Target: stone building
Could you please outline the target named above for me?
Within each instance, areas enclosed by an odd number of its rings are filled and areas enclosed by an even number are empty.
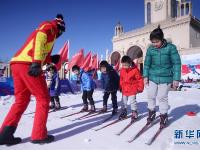
[[[168,42],[170,42],[176,45],[178,50],[181,56],[182,55],[195,54],[200,53],[200,21],[192,15],[192,2],[184,0],[144,0],[145,16],[145,26],[131,31],[125,32],[122,24],[118,23],[115,28],[115,34],[112,40],[113,46],[113,51],[109,56],[109,60],[114,66],[118,62],[123,55],[129,55],[131,58],[139,63],[139,67],[142,71],[144,59],[145,57],[146,51],[150,44],[149,36],[151,31],[156,28],[160,25]]]

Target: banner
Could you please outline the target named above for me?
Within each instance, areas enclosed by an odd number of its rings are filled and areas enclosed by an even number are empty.
[[[185,80],[193,79],[197,80],[195,79],[200,79],[200,54],[192,54],[190,55],[183,55],[181,56],[182,66],[182,79]]]

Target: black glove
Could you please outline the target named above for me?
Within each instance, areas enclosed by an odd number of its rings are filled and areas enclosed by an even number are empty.
[[[42,73],[41,64],[34,62],[36,63],[32,63],[30,66],[28,73],[30,76],[36,77],[40,75]]]
[[[56,55],[58,54],[50,56],[51,58],[52,63],[57,64],[58,63],[60,59],[60,55]]]

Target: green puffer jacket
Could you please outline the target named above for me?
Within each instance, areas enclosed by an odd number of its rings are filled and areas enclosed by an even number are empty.
[[[176,81],[180,80],[181,76],[181,64],[180,55],[179,55],[175,45],[168,43],[166,43],[163,47],[159,48],[154,48],[156,47],[150,46],[147,50],[146,56],[145,58],[143,75],[144,79],[146,76],[147,78],[155,83],[159,84],[162,83],[172,83],[175,79]]]

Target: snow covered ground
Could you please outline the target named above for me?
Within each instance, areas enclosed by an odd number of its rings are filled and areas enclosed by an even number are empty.
[[[85,119],[73,121],[76,118],[84,114],[81,114],[61,119],[59,118],[61,117],[80,110],[82,106],[81,94],[74,95],[70,94],[61,96],[61,106],[69,108],[54,112],[49,114],[48,122],[47,127],[48,125],[49,134],[53,134],[55,137],[55,142],[49,144],[39,145],[35,145],[31,143],[29,138],[31,134],[35,105],[34,97],[33,96],[28,108],[22,117],[15,135],[23,138],[23,143],[10,147],[0,146],[1,150],[52,150],[93,150],[156,150],[199,150],[200,148],[200,126],[200,90],[196,89],[189,89],[182,91],[171,91],[169,94],[169,101],[170,107],[169,114],[170,124],[167,128],[163,130],[159,136],[151,146],[145,144],[149,139],[155,133],[159,126],[158,123],[148,130],[137,139],[131,143],[126,142],[141,129],[146,122],[147,112],[146,92],[145,91],[141,94],[137,96],[138,106],[141,117],[138,121],[125,131],[120,137],[115,134],[118,132],[129,123],[130,118],[99,131],[92,130],[99,128],[98,123],[104,118],[109,115],[109,113],[100,115]],[[0,124],[1,124],[11,105],[14,100],[13,96],[0,97]],[[102,104],[102,91],[96,91],[93,96],[96,103],[96,108],[101,108]],[[189,116],[185,113],[190,111],[194,111],[198,114],[195,116]],[[183,133],[182,138],[178,139],[175,135],[175,131]],[[120,104],[121,93],[118,93],[118,100]],[[111,100],[109,100],[109,107],[111,110]],[[110,123],[112,120],[103,124],[104,125]],[[186,137],[190,134],[190,138]],[[199,131],[199,137],[197,135]]]

